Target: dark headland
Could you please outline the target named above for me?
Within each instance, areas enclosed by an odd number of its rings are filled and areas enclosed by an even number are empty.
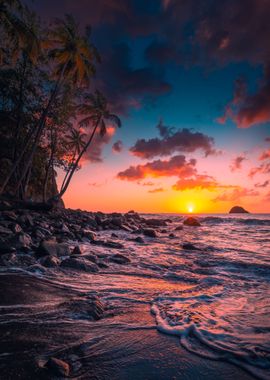
[[[239,206],[234,206],[234,208],[233,206],[229,212],[230,214],[233,213],[249,213],[249,211],[245,210],[243,207]]]

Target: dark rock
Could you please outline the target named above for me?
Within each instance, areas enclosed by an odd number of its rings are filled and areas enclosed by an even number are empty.
[[[112,233],[111,236],[113,238],[118,238],[118,235],[114,233]]]
[[[95,240],[96,236],[95,232],[92,231],[87,229],[84,229],[80,232],[82,232],[82,236],[92,241],[93,240]]]
[[[36,255],[39,257],[50,255],[55,256],[65,256],[70,255],[70,249],[68,245],[64,243],[58,243],[54,240],[45,240],[40,243],[40,244],[36,251]]]
[[[201,226],[200,222],[195,218],[193,217],[188,217],[188,218],[184,220],[183,224],[189,226]]]
[[[230,214],[233,213],[250,213],[242,207],[240,206],[234,206],[234,208],[233,206],[229,212]]]
[[[175,229],[175,231],[178,231],[183,230],[183,227],[181,226],[177,226]]]
[[[85,258],[85,259],[90,261],[94,263],[98,262],[97,261],[97,257],[93,254],[86,254],[88,255],[84,255],[83,258]]]
[[[164,234],[167,233],[167,230],[165,229],[163,229],[159,232]]]
[[[97,264],[99,268],[105,268],[103,269],[108,268],[108,265],[105,263],[101,261],[98,261]]]
[[[98,271],[98,269],[97,265],[87,263],[84,259],[68,258],[64,260],[63,260],[60,265],[61,267],[74,269],[76,270],[80,270],[94,273]]]
[[[126,264],[130,262],[130,259],[123,255],[119,254],[116,254],[110,257],[110,261],[111,261],[118,264]]]
[[[75,246],[71,254],[74,255],[82,255],[82,252],[79,246],[77,246],[79,245]]]
[[[2,215],[6,220],[15,221],[17,220],[17,216],[15,212],[11,211],[4,211],[3,210]]]
[[[0,256],[6,254],[14,252],[16,252],[16,248],[12,246],[8,243],[3,241],[0,241]]]
[[[63,377],[68,377],[70,373],[70,368],[69,364],[62,360],[53,357],[49,359],[45,365],[45,366],[53,375]]]
[[[183,249],[188,250],[201,250],[193,245],[194,244],[189,243],[184,243],[182,246]]]
[[[177,236],[173,233],[170,233],[169,236],[171,238],[175,238]]]
[[[145,219],[144,222],[147,226],[156,227],[162,226],[166,226],[167,224],[168,223],[164,220],[160,219],[156,219],[152,218],[154,219]]]
[[[45,256],[40,259],[40,264],[48,268],[58,267],[60,260],[55,256]]]
[[[12,231],[15,233],[19,233],[23,231],[20,225],[16,223],[12,225]]]
[[[68,309],[66,310],[68,311],[72,311],[70,312],[75,313],[82,318],[86,318],[89,319],[98,320],[103,316],[105,307],[104,308],[104,304],[100,301],[98,297],[93,296],[86,300],[76,300],[69,302],[67,302],[59,306],[63,306]]]
[[[98,241],[101,243],[99,244],[109,248],[118,249],[123,249],[124,247],[124,245],[118,242],[110,241]]]
[[[133,240],[138,243],[142,243],[141,244],[145,243],[144,239],[140,236],[139,236],[134,239]]]
[[[143,229],[143,233],[145,236],[153,238],[157,237],[156,231],[153,229]]]
[[[31,236],[25,233],[18,233],[10,240],[10,244],[16,248],[17,249],[29,249],[32,244],[32,241]]]

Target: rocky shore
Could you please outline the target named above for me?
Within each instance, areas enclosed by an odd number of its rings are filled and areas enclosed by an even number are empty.
[[[116,251],[124,249],[124,243],[118,241],[117,231],[121,230],[129,233],[129,239],[143,245],[145,237],[154,238],[167,233],[171,238],[175,236],[171,231],[169,235],[166,227],[171,223],[171,219],[162,219],[146,218],[133,211],[124,214],[116,213],[106,214],[99,212],[89,212],[78,210],[60,209],[55,211],[43,212],[24,210],[6,210],[0,212],[0,267],[17,267],[26,268],[30,271],[43,273],[44,269],[58,267],[65,269],[81,270],[91,272],[97,272],[101,268],[106,268],[110,262],[121,264],[127,264],[129,259]],[[88,252],[85,256],[80,247],[84,242],[109,248],[112,253],[102,258]],[[201,224],[194,218],[188,218],[184,221],[184,225],[197,226]],[[101,233],[106,230],[113,231],[109,240],[104,238]],[[180,223],[176,230],[183,229]]]

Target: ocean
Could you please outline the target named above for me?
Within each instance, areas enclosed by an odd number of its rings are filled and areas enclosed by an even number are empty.
[[[38,269],[30,274],[31,278],[37,277],[44,286],[44,299],[34,306],[17,304],[6,308],[0,318],[1,331],[10,324],[33,335],[33,346],[20,348],[28,359],[33,353],[35,345],[42,345],[47,353],[75,355],[75,362],[79,363],[76,378],[85,379],[209,379],[247,379],[270,379],[270,215],[241,214],[237,215],[196,215],[202,225],[198,227],[184,226],[182,230],[175,229],[183,223],[184,215],[149,214],[144,217],[171,219],[167,227],[159,228],[158,238],[143,237],[144,243],[140,244],[132,240],[130,232],[120,231],[102,231],[102,236],[112,240],[111,233],[117,233],[114,241],[123,243],[124,249],[114,250],[130,260],[127,265],[112,263],[97,273],[71,272],[58,269],[49,269],[43,272]],[[78,295],[97,295],[106,306],[106,317],[98,321],[88,320],[83,312],[67,313],[63,307],[58,307],[62,292],[71,292]],[[110,254],[112,249],[85,243],[81,247],[85,255],[90,253],[103,258]],[[4,369],[6,361],[17,361],[23,368],[23,358],[12,348],[0,357],[0,369]],[[15,276],[28,275],[23,269],[11,268],[7,271]],[[47,330],[47,337],[40,340],[39,329]],[[8,274],[6,269],[1,271],[2,276]],[[34,285],[29,291],[35,292]]]

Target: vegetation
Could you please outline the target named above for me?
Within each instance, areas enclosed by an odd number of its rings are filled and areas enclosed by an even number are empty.
[[[18,0],[0,0],[0,159],[0,196],[7,196],[22,200],[31,199],[47,202],[59,201],[68,188],[74,174],[80,167],[81,159],[94,142],[95,133],[105,136],[107,130],[106,126],[108,121],[120,128],[121,122],[117,116],[110,113],[106,99],[97,89],[91,93],[91,80],[96,73],[100,58],[96,48],[91,42],[91,32],[88,26],[83,34],[72,16],[66,15],[64,19],[58,19],[48,28],[42,28],[37,16]],[[57,168],[65,171],[64,181],[58,192],[55,179]]]

